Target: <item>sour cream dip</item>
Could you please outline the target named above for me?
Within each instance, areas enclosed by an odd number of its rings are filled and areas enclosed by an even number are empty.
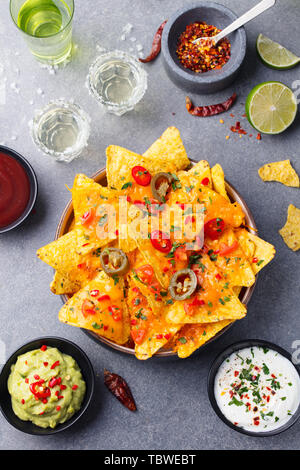
[[[257,432],[265,432],[277,429],[287,423],[298,409],[300,401],[300,380],[298,372],[292,362],[275,350],[255,346],[235,351],[221,365],[215,377],[214,392],[217,404],[222,413],[231,423],[248,431]]]

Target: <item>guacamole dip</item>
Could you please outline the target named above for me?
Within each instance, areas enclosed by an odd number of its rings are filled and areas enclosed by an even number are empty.
[[[33,422],[36,425],[45,428],[55,428],[59,423],[63,423],[73,416],[74,413],[80,409],[85,394],[86,386],[78,365],[74,359],[70,356],[62,353],[56,348],[50,347],[44,345],[39,349],[33,350],[19,356],[15,365],[12,366],[10,375],[8,381],[8,389],[11,396],[13,411],[21,420]]]

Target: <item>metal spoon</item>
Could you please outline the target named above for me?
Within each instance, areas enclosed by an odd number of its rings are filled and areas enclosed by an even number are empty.
[[[204,37],[198,38],[192,42],[195,44],[200,42],[204,45],[210,47],[217,44],[219,41],[229,34],[233,32],[271,7],[276,3],[276,0],[262,0],[262,1],[243,15],[226,28],[216,35],[212,37]]]

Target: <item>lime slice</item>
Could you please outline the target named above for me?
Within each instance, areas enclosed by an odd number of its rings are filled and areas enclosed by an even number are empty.
[[[257,130],[262,133],[269,134],[279,134],[288,128],[294,121],[297,111],[297,103],[296,98],[292,90],[282,83],[275,81],[271,81],[262,83],[253,88],[246,101],[246,111],[247,117],[251,125]]]
[[[258,54],[264,64],[272,68],[281,70],[288,69],[292,68],[300,62],[300,58],[287,49],[282,46],[278,43],[273,41],[267,37],[259,33],[256,44]]]

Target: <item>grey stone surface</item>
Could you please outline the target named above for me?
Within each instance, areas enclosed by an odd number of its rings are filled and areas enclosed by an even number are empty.
[[[97,54],[96,44],[110,49],[135,47],[134,42],[120,40],[121,29],[128,21],[135,26],[130,36],[138,38],[147,54],[156,27],[183,3],[178,0],[128,0],[109,2],[102,0],[77,1],[74,28],[74,40],[78,47],[72,62],[53,76],[39,66],[30,55],[20,35],[10,20],[7,0],[1,2],[0,13],[1,62],[7,79],[5,104],[0,104],[0,139],[27,157],[36,170],[40,188],[36,211],[22,228],[0,237],[0,286],[1,322],[0,339],[5,343],[8,355],[25,341],[43,335],[59,335],[77,342],[90,357],[97,374],[97,388],[93,407],[77,426],[65,433],[51,437],[37,438],[17,432],[0,416],[0,449],[288,449],[299,449],[300,422],[284,434],[270,438],[248,438],[229,429],[219,420],[210,407],[206,391],[206,381],[209,365],[219,350],[235,341],[251,337],[271,340],[292,351],[292,343],[300,338],[299,297],[299,253],[293,253],[286,247],[278,233],[285,221],[288,204],[293,203],[300,208],[300,191],[275,183],[262,183],[256,171],[264,163],[289,157],[300,174],[299,147],[299,115],[293,126],[281,136],[264,136],[261,142],[247,136],[239,137],[230,133],[229,126],[239,119],[248,132],[252,132],[243,115],[246,96],[253,86],[265,80],[280,80],[289,85],[300,78],[300,67],[284,72],[274,71],[263,66],[256,57],[255,42],[258,33],[263,32],[298,52],[300,37],[300,6],[298,0],[278,0],[275,7],[247,26],[248,48],[246,63],[240,77],[232,87],[217,95],[197,98],[197,103],[210,104],[225,98],[235,89],[240,97],[233,111],[235,118],[223,114],[224,124],[219,124],[219,118],[198,119],[188,115],[185,109],[185,94],[167,79],[160,60],[148,65],[149,87],[145,97],[136,110],[120,118],[104,114],[84,87],[88,66]],[[179,127],[190,158],[206,158],[213,164],[220,161],[228,178],[243,195],[254,215],[261,236],[275,244],[277,251],[276,260],[261,273],[245,319],[236,323],[229,332],[198,355],[186,360],[167,362],[156,360],[141,362],[97,345],[80,330],[59,323],[57,316],[62,301],[48,291],[53,271],[35,257],[35,249],[52,240],[61,213],[70,196],[64,185],[71,185],[75,174],[81,170],[89,175],[105,164],[105,147],[113,142],[142,153],[170,124]],[[89,147],[82,157],[68,165],[54,162],[37,151],[30,139],[27,123],[35,109],[58,97],[72,98],[92,116],[92,126]],[[122,374],[130,384],[138,405],[138,413],[129,413],[103,387],[102,373],[104,367]],[[257,1],[221,1],[240,15]],[[21,87],[18,95],[10,86],[13,81]],[[37,93],[38,87],[44,91],[43,96]]]

